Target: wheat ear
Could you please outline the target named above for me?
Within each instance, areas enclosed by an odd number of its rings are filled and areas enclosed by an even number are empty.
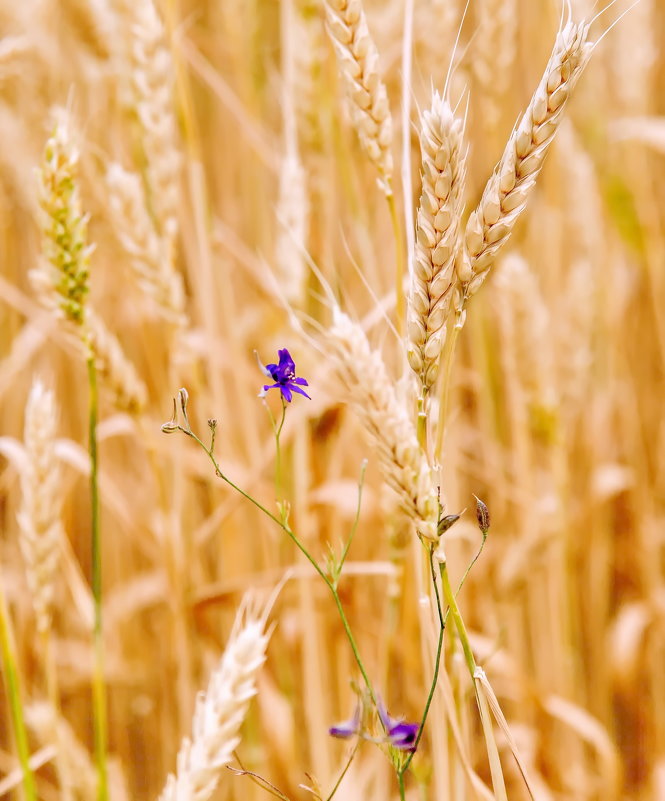
[[[211,797],[217,786],[222,769],[231,761],[233,753],[240,740],[239,731],[245,717],[250,700],[256,693],[256,674],[265,660],[269,635],[265,630],[265,612],[261,615],[251,608],[251,603],[244,602],[238,614],[228,643],[219,665],[212,674],[206,691],[198,696],[193,720],[192,737],[184,739],[178,754],[176,773],[169,776],[159,801],[205,801]]]
[[[568,21],[558,33],[553,50],[542,78],[524,114],[510,137],[501,159],[486,186],[479,204],[469,217],[465,235],[465,251],[456,266],[458,283],[455,289],[455,306],[462,323],[464,308],[468,300],[482,285],[499,250],[509,238],[517,219],[525,207],[563,114],[567,101],[587,62],[594,44],[588,41],[589,24],[583,22],[578,24]]]
[[[73,324],[82,326],[85,319],[85,303],[88,292],[89,258],[94,248],[87,243],[87,217],[82,210],[77,180],[77,169],[79,154],[70,129],[69,116],[62,108],[54,112],[55,126],[45,146],[39,178],[39,199],[42,210],[42,236],[43,256],[37,269],[30,271],[30,278],[42,303]]]
[[[106,179],[109,190],[109,203],[114,231],[124,249],[130,257],[130,265],[142,289],[164,320],[181,329],[188,324],[184,308],[185,304],[182,280],[174,265],[172,243],[169,239],[158,236],[146,209],[143,189],[139,176],[126,170],[118,164],[112,164],[107,171]]]
[[[326,334],[326,343],[331,348],[338,374],[348,393],[348,398],[356,410],[376,450],[385,482],[396,492],[401,508],[413,522],[419,535],[427,540],[436,541],[439,506],[434,477],[418,444],[415,429],[395,391],[393,382],[389,379],[380,353],[373,351],[361,326],[353,322],[347,315],[336,309],[333,324]]]
[[[174,111],[173,87],[174,83],[174,70],[171,54],[166,41],[164,27],[152,0],[123,0],[125,15],[128,20],[131,33],[131,53],[132,81],[136,102],[136,107],[143,134],[143,149],[146,160],[146,174],[151,206],[159,232],[168,239],[174,238],[177,232],[177,214],[179,199],[179,177],[181,158],[177,143],[177,129]]]
[[[87,315],[87,322],[89,342],[98,372],[114,396],[116,405],[120,408],[132,412],[138,412],[146,405],[147,391],[144,383],[139,377],[133,364],[127,357],[117,337],[109,330],[105,324],[90,308]]]
[[[432,100],[431,107],[423,113],[421,121],[422,187],[417,217],[414,265],[407,310],[407,352],[410,365],[418,377],[424,395],[435,382],[445,335],[445,323],[451,304],[451,289],[455,276],[455,258],[459,242],[461,219],[464,199],[465,159],[462,122],[455,118],[447,101],[435,91]]]
[[[379,58],[376,46],[369,32],[365,14],[360,0],[325,0],[328,29],[346,85],[353,121],[360,140],[371,161],[376,165],[380,175],[380,185],[387,195],[393,194],[390,185],[393,168],[391,149],[392,139],[392,123],[385,84],[380,78],[378,66]]]
[[[58,556],[58,542],[61,530],[60,512],[61,504],[61,471],[55,453],[57,417],[54,395],[39,380],[34,382],[29,395],[25,412],[24,441],[27,457],[26,464],[20,475],[22,500],[18,518],[20,533],[19,541],[27,569],[27,578],[32,597],[38,631],[45,632],[50,628],[55,574]]]

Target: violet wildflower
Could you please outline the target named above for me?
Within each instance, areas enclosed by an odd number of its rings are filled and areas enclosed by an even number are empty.
[[[400,750],[411,752],[416,751],[416,742],[420,726],[418,723],[408,723],[391,717],[386,710],[381,700],[382,699],[378,699],[377,706],[379,717],[386,731],[387,739],[388,743],[393,747]]]
[[[296,377],[295,370],[295,364],[288,350],[286,348],[278,350],[279,360],[278,364],[269,364],[264,367],[259,361],[260,367],[266,376],[272,379],[275,383],[271,385],[263,385],[263,393],[272,388],[279,388],[282,398],[287,402],[291,403],[293,391],[309,399],[312,398],[300,387],[309,385],[307,380],[301,377]]]
[[[358,706],[353,716],[350,720],[338,723],[330,727],[328,731],[330,735],[338,738],[345,739],[349,738],[359,733],[360,723],[360,706]]]

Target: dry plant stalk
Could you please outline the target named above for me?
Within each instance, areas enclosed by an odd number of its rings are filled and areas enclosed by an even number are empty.
[[[267,610],[260,614],[251,607],[251,601],[244,600],[236,618],[229,640],[219,665],[212,674],[206,692],[199,695],[193,720],[192,737],[184,739],[178,754],[176,773],[169,776],[159,801],[205,801],[211,797],[217,786],[222,769],[231,761],[234,750],[240,741],[239,731],[245,717],[250,700],[256,693],[256,674],[265,660],[269,634],[265,630]]]
[[[388,376],[380,353],[373,351],[362,328],[339,310],[335,309],[333,326],[327,331],[326,340],[332,351],[338,373],[349,394],[349,399],[355,408],[376,449],[385,482],[396,492],[400,507],[414,524],[418,534],[425,539],[436,542],[439,505],[434,476],[418,443],[415,429]]]
[[[306,271],[305,254],[307,230],[309,218],[309,207],[304,170],[296,153],[285,155],[281,166],[277,215],[280,228],[277,237],[275,256],[279,283],[286,299],[292,303],[302,302]]]
[[[422,189],[417,216],[415,258],[407,311],[407,351],[409,364],[419,378],[421,395],[426,394],[435,382],[445,337],[445,323],[450,309],[456,252],[459,246],[460,227],[464,201],[465,158],[462,121],[455,118],[447,101],[435,91],[430,108],[422,114],[420,139],[422,155]]]
[[[484,281],[499,249],[506,243],[519,216],[525,207],[563,114],[567,101],[587,62],[594,44],[588,41],[589,24],[583,22],[578,24],[568,21],[558,33],[553,50],[543,76],[523,116],[510,137],[501,159],[486,186],[479,204],[469,217],[465,235],[465,251],[456,266],[458,283],[455,289],[455,307],[462,323],[464,308],[469,298],[476,293]]]
[[[187,326],[187,319],[182,279],[173,262],[173,242],[158,235],[146,209],[143,189],[139,175],[125,170],[120,164],[110,164],[106,177],[109,190],[109,205],[115,234],[130,258],[130,265],[138,280],[139,285],[164,320],[179,328]]]
[[[379,75],[379,58],[376,46],[369,32],[361,0],[325,0],[328,29],[345,82],[350,103],[352,119],[361,142],[367,154],[380,173],[380,184],[386,195],[392,195],[391,182],[393,167],[391,150],[392,138],[392,123],[385,85]]]
[[[27,459],[20,476],[22,499],[18,520],[20,531],[19,541],[26,564],[28,585],[31,592],[38,632],[45,632],[50,628],[55,575],[58,557],[58,543],[61,532],[60,510],[61,506],[61,472],[55,452],[57,416],[54,394],[45,388],[40,380],[33,383],[28,399],[25,413],[24,440]]]
[[[164,27],[152,0],[123,0],[124,13],[131,33],[131,76],[136,102],[136,108],[143,135],[142,145],[146,162],[146,175],[150,203],[158,230],[167,239],[174,239],[178,229],[177,214],[179,199],[179,175],[181,158],[177,143],[177,127],[174,112],[174,69],[171,54],[166,41]]]

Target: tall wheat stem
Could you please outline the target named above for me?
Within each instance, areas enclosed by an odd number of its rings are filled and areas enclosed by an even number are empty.
[[[87,370],[89,390],[89,442],[90,466],[91,530],[92,569],[91,574],[94,609],[94,655],[92,685],[93,691],[93,717],[95,762],[98,776],[97,801],[108,801],[108,782],[107,759],[108,731],[104,669],[103,627],[102,618],[102,569],[101,534],[99,516],[98,465],[97,430],[98,404],[97,375],[94,354],[91,349],[87,358]]]

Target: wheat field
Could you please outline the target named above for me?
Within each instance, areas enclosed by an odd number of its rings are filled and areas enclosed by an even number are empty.
[[[158,799],[169,801],[304,799],[459,801],[664,801],[665,789],[665,7],[657,0],[599,6],[585,0],[124,0],[0,0],[0,666],[0,796],[28,801]]]

